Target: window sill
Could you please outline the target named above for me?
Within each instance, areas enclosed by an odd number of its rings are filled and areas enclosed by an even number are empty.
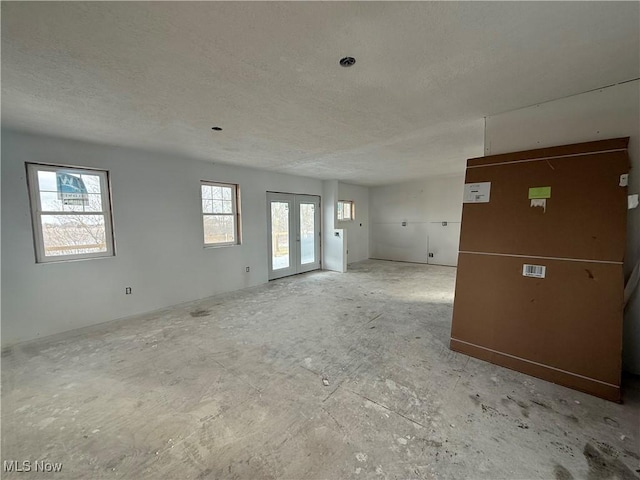
[[[206,244],[202,247],[206,250],[209,249],[216,249],[223,248],[240,246],[242,244],[234,243],[231,243],[227,244]]]
[[[114,254],[104,254],[106,255],[93,256],[89,257],[77,258],[66,258],[56,259],[41,261],[36,261],[35,264],[38,265],[57,264],[73,262],[78,262],[92,260],[100,260],[113,258],[117,255]]]

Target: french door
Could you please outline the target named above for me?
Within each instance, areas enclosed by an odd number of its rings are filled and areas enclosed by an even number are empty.
[[[269,257],[269,280],[313,270],[320,269],[320,197],[316,196],[267,192],[267,205]]]

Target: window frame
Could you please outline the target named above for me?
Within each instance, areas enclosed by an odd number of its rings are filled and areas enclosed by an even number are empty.
[[[30,211],[31,215],[35,257],[36,264],[56,263],[114,257],[116,253],[113,219],[110,174],[108,170],[92,167],[40,163],[32,162],[25,162]],[[45,255],[44,236],[41,219],[42,215],[83,215],[100,216],[104,217],[106,251],[86,253],[49,256]],[[98,212],[74,211],[42,210],[40,194],[41,193],[38,175],[39,171],[57,172],[61,170],[66,170],[78,174],[85,174],[100,177],[100,191],[102,211]]]
[[[213,248],[227,247],[241,245],[241,221],[240,198],[240,188],[239,184],[215,181],[201,180],[200,183],[200,195],[201,217],[202,235],[203,245],[204,249]],[[206,243],[205,239],[204,220],[205,216],[233,216],[235,229],[235,240],[231,242]],[[205,186],[212,186],[223,187],[232,189],[232,213],[206,213],[202,204],[203,199],[202,194],[202,187]]]
[[[337,221],[342,222],[351,222],[355,220],[355,202],[352,200],[338,200],[336,204],[336,215]],[[340,218],[340,212],[344,213],[344,204],[350,204],[350,218]]]

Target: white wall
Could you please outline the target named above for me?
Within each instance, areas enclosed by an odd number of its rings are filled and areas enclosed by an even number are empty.
[[[346,255],[347,243],[347,233],[342,229],[335,228],[337,223],[336,212],[336,203],[338,199],[338,180],[328,180],[322,182],[323,194],[322,203],[323,217],[323,231],[322,256],[323,260],[322,265],[323,269],[328,270],[336,271],[344,273],[347,269]]]
[[[369,259],[369,188],[367,187],[348,184],[340,182],[338,184],[338,200],[350,200],[355,202],[355,221],[338,221],[336,226],[343,229],[347,232],[347,264]]]
[[[370,188],[370,219],[371,223],[370,254],[372,258],[423,263],[431,263],[445,265],[456,265],[459,239],[464,183],[464,174],[451,176],[435,177],[424,180]],[[430,259],[427,255],[430,250],[435,256]],[[447,226],[442,226],[443,221],[449,222]],[[406,226],[402,226],[402,222],[406,222]]]
[[[486,118],[485,141],[485,151],[487,155],[618,137],[630,137],[629,150],[631,165],[628,190],[630,194],[640,192],[640,80],[626,83]],[[640,375],[640,291],[638,286],[625,314],[623,361],[626,370]],[[640,209],[628,210],[627,247],[625,262],[625,278],[629,275],[633,267],[640,259]]]
[[[322,195],[322,182],[318,180],[192,160],[187,158],[26,134],[2,130],[2,341],[4,345],[149,311],[175,304],[267,282],[267,243],[266,190],[317,195]],[[25,167],[27,161],[103,168],[110,170],[117,256],[108,258],[48,264],[35,264]],[[243,244],[239,246],[203,249],[200,190],[200,179],[240,184],[241,194]],[[134,294],[125,296],[125,286],[131,286]],[[251,267],[250,273],[245,272],[245,266]]]

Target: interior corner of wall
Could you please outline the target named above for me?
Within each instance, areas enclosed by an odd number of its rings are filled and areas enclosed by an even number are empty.
[[[487,141],[487,118],[486,115],[483,119],[484,126],[483,131],[483,149],[484,155],[490,155],[491,153],[491,143]]]

